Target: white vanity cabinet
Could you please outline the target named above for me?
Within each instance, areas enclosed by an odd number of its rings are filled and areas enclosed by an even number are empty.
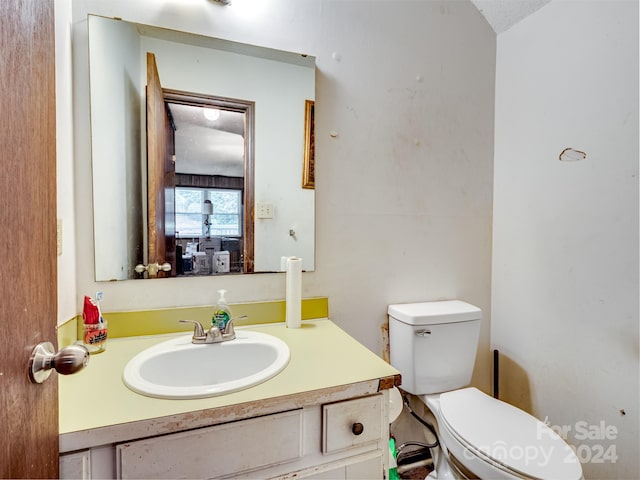
[[[401,383],[399,372],[326,319],[308,321],[299,329],[288,329],[282,324],[255,326],[250,328],[281,338],[291,349],[291,361],[281,373],[265,382],[244,390],[210,398],[183,400],[168,400],[145,397],[128,389],[122,381],[122,373],[128,361],[139,352],[164,340],[166,336],[131,337],[111,340],[107,350],[91,359],[91,366],[76,375],[59,376],[60,446],[60,474],[63,479],[153,478],[314,479],[383,479],[388,465],[388,389]],[[100,398],[100,415],[96,414],[94,398]]]
[[[321,479],[383,479],[388,465],[388,394],[386,390],[354,398],[348,398],[349,387],[341,393],[321,395],[325,402],[262,415],[260,405],[244,405],[241,410],[254,411],[256,415],[219,424],[115,443],[63,454],[60,458],[60,476],[64,479],[119,478],[230,478],[289,479],[298,478]],[[284,399],[281,406],[292,404],[291,399]],[[271,402],[270,410],[278,409],[278,403]],[[310,397],[317,396],[315,391]]]

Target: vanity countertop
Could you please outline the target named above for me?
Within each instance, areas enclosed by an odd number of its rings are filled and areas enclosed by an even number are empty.
[[[336,393],[343,389],[364,395],[388,388],[399,382],[399,372],[350,336],[327,318],[303,322],[301,329],[289,329],[282,323],[245,327],[250,330],[268,333],[285,341],[290,349],[291,356],[288,366],[277,376],[263,383],[241,391],[205,399],[175,400],[151,398],[135,393],[127,388],[122,381],[122,372],[128,361],[139,352],[153,345],[187,333],[132,337],[109,340],[105,352],[91,356],[88,367],[75,375],[59,376],[59,427],[61,452],[122,441],[132,438],[166,433],[175,429],[197,428],[214,422],[231,421],[250,414],[267,414],[283,407],[299,408],[307,401],[321,401],[324,392]]]

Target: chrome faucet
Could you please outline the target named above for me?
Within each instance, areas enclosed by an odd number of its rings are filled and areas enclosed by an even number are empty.
[[[199,321],[191,320],[179,320],[180,323],[190,323],[194,324],[194,332],[192,338],[192,343],[197,344],[205,344],[218,343],[235,339],[236,337],[233,322],[235,319],[246,318],[246,315],[232,318],[227,323],[223,331],[221,331],[219,327],[213,324],[205,333],[203,325]]]

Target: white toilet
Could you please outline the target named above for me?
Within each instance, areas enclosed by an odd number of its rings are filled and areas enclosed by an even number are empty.
[[[448,479],[478,478],[483,480],[504,479],[575,480],[583,479],[581,465],[572,449],[551,428],[525,412],[483,393],[475,388],[465,388],[470,382],[475,361],[482,311],[478,308],[463,301],[444,301],[390,305],[388,309],[391,364],[402,373],[402,389],[420,397],[435,417],[440,446],[436,461],[435,472],[427,478]]]

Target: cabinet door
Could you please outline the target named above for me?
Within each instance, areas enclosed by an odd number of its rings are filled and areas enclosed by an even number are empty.
[[[236,473],[246,472],[295,460],[302,456],[302,409],[174,434],[117,445],[116,449],[117,455],[118,478],[217,478]]]
[[[382,456],[379,456],[352,464],[346,466],[346,480],[362,480],[381,479],[385,478]]]
[[[358,461],[350,464],[342,465],[339,467],[304,477],[305,480],[366,480],[381,479],[385,478],[382,456],[378,456]]]
[[[85,450],[83,451],[61,455],[59,461],[59,473],[61,479],[86,480],[91,480],[91,473],[90,450]]]

